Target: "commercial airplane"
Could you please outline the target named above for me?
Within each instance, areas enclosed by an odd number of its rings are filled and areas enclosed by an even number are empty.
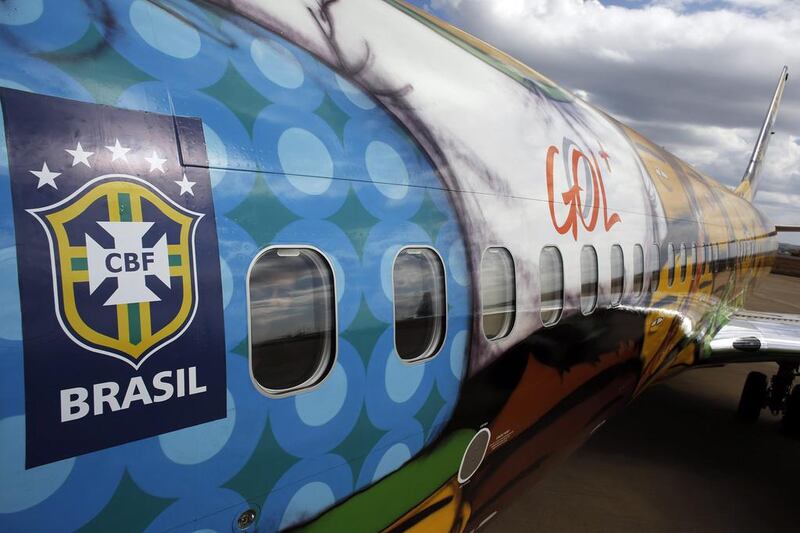
[[[0,531],[166,531],[380,530],[473,531],[484,525],[514,494],[521,481],[540,478],[650,384],[688,367],[749,361],[780,362],[777,376],[750,375],[738,414],[753,421],[764,406],[783,413],[787,432],[800,430],[800,389],[789,392],[798,367],[798,319],[742,311],[745,295],[770,268],[777,247],[776,228],[751,205],[787,74],[785,68],[742,184],[733,192],[518,61],[398,0],[85,0],[7,0],[0,4],[0,299]]]

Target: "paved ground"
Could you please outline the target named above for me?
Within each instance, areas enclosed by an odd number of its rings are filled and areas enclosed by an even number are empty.
[[[519,496],[518,500],[483,527],[486,532],[533,531],[552,533],[603,532],[737,532],[800,531],[800,442],[786,439],[780,434],[779,419],[765,412],[757,425],[742,425],[733,419],[741,387],[748,371],[755,369],[770,373],[775,365],[762,364],[691,370],[649,390],[617,418],[608,422],[586,445],[548,477]],[[749,308],[800,313],[800,279],[775,276],[759,289],[763,295],[750,301]]]
[[[791,313],[800,313],[800,277],[791,277],[783,275],[771,275],[757,285],[755,291],[750,296],[746,307],[752,310],[769,311]]]

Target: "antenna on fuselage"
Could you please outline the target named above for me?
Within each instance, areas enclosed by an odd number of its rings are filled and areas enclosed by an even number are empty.
[[[758,137],[746,171],[741,182],[734,192],[749,201],[753,200],[758,188],[760,174],[771,135],[774,133],[773,129],[786,83],[788,80],[788,67],[784,65],[773,98]]]

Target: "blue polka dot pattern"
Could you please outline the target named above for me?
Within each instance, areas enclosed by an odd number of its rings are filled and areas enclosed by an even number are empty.
[[[228,416],[222,420],[131,443],[27,471],[21,468],[24,409],[22,354],[16,284],[16,258],[13,226],[7,217],[0,217],[0,291],[5,303],[0,313],[0,448],[14,451],[0,456],[0,522],[5,530],[21,530],[45,516],[57,516],[62,529],[101,529],[105,519],[128,516],[147,531],[197,529],[230,530],[236,515],[251,506],[261,510],[258,527],[265,531],[292,526],[341,501],[403,466],[439,435],[454,409],[465,370],[469,333],[470,291],[462,237],[453,207],[427,157],[391,116],[359,87],[286,39],[222,11],[179,0],[164,5],[137,0],[106,3],[113,28],[89,17],[85,3],[77,0],[16,0],[0,5],[0,29],[15,39],[0,41],[1,85],[61,97],[145,111],[198,117],[203,121],[208,161],[188,160],[186,164],[210,166],[219,245],[227,354]],[[316,246],[335,268],[338,333],[336,363],[327,378],[312,390],[285,398],[269,398],[258,392],[249,375],[246,284],[249,265],[260,249],[276,244]],[[411,365],[400,360],[394,348],[392,268],[396,252],[408,245],[432,245],[444,259],[449,312],[444,342],[437,356]],[[4,131],[0,123],[0,213],[11,211]],[[74,50],[98,49],[92,56]],[[108,70],[116,75],[94,80]]]

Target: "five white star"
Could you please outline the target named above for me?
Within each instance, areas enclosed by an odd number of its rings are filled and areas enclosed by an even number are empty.
[[[196,182],[192,182],[188,180],[186,175],[184,172],[182,180],[177,180],[174,182],[180,186],[180,193],[181,197],[184,193],[188,193],[194,196],[193,190],[192,189]]]
[[[76,166],[77,164],[81,163],[91,168],[88,158],[94,154],[94,152],[88,152],[83,149],[79,141],[75,150],[65,149],[66,152],[70,154],[73,158],[72,167]]]
[[[61,173],[51,171],[45,161],[41,170],[30,170],[29,172],[38,178],[37,190],[45,185],[49,185],[58,190],[55,180]],[[80,142],[78,142],[75,150],[67,149],[64,150],[73,157],[72,165],[73,167],[79,164],[83,164],[90,168],[92,168],[88,158],[96,154],[95,152],[85,151]],[[122,146],[117,138],[114,145],[105,147],[112,153],[112,162],[121,159],[127,162],[127,153],[132,149]],[[153,149],[152,156],[143,158],[150,164],[150,173],[158,169],[161,173],[165,173],[164,165],[168,159],[159,157],[156,151]],[[189,180],[184,172],[182,179],[174,182],[179,185],[181,196],[187,193],[194,196],[193,188],[197,183]]]
[[[656,171],[657,175],[663,179],[668,179],[668,177],[666,173],[662,170],[660,168],[656,168]]]
[[[151,157],[145,157],[144,159],[149,162],[150,166],[149,172],[152,172],[157,169],[163,173],[166,171],[163,167],[164,164],[167,160],[163,158],[159,158],[155,150],[154,150]]]
[[[114,146],[106,146],[106,148],[112,152],[112,162],[120,158],[127,162],[126,154],[130,151],[130,148],[125,148],[121,146],[119,140],[116,138]]]
[[[55,178],[61,175],[61,173],[54,172],[50,171],[46,162],[44,162],[41,170],[39,171],[31,170],[30,172],[34,175],[39,179],[37,189],[45,185],[49,185],[56,189],[58,188],[55,182]]]

